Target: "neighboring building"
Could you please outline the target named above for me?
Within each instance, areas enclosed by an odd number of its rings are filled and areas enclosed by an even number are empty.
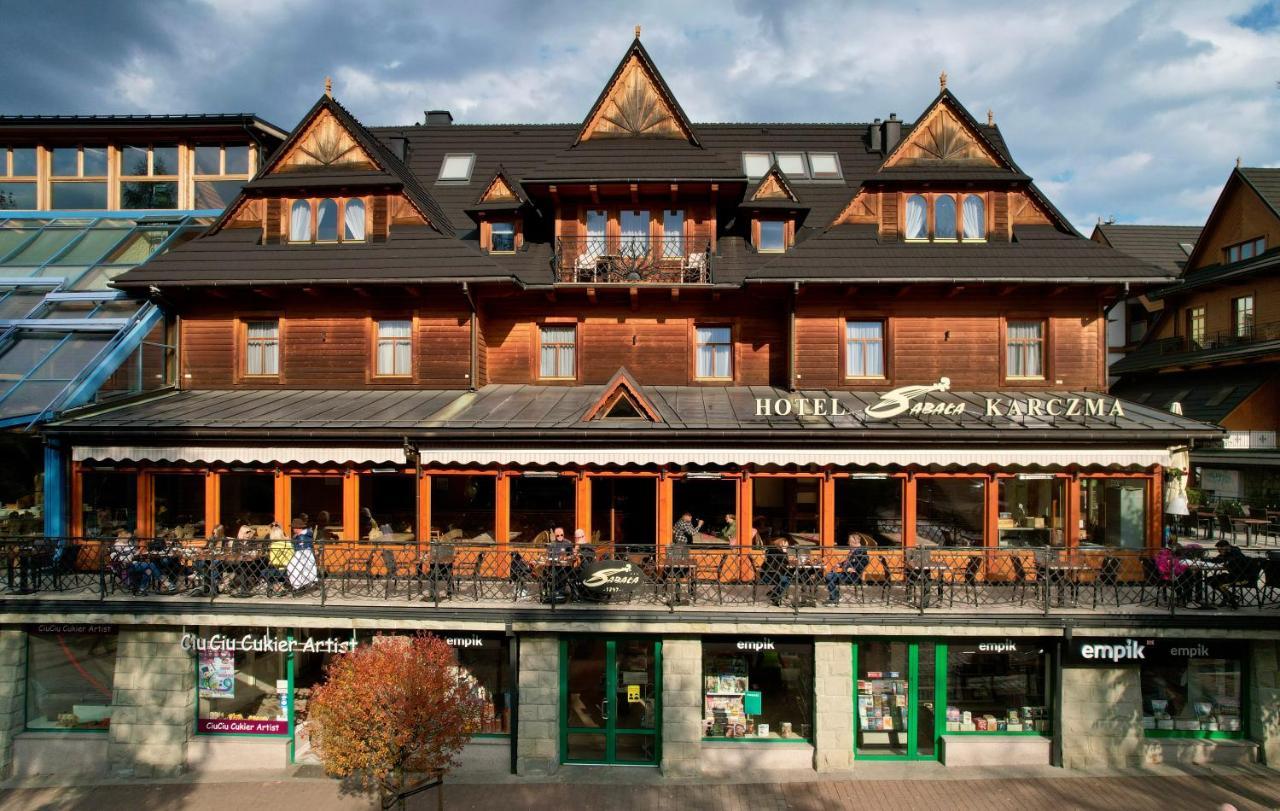
[[[1151,573],[1161,536],[1164,470],[1179,449],[1222,432],[1167,410],[1108,396],[1104,310],[1125,293],[1172,283],[1175,274],[1080,237],[1016,164],[994,123],[975,121],[945,86],[916,119],[850,124],[703,124],[690,122],[637,38],[579,124],[466,126],[437,111],[417,125],[367,128],[332,97],[321,97],[206,233],[116,277],[116,288],[159,300],[178,324],[177,384],[167,391],[65,413],[41,430],[53,450],[45,488],[69,494],[48,541],[11,546],[0,667],[27,677],[0,684],[11,707],[0,740],[20,775],[58,767],[141,775],[306,762],[306,701],[328,656],[380,633],[441,632],[490,709],[465,767],[539,774],[573,763],[659,766],[669,774],[848,768],[873,759],[1075,766],[1280,757],[1274,685],[1278,640],[1274,592],[1240,586],[1222,598],[1251,600],[1243,610],[1184,611],[1185,597],[1211,604],[1204,582],[1176,599]],[[266,535],[297,520],[320,540],[223,542],[222,533]],[[594,553],[569,560],[547,538],[581,529]]]
[[[1108,221],[1098,223],[1091,235],[1092,240],[1146,262],[1174,276],[1181,275],[1202,229],[1198,226],[1124,225]],[[1110,366],[1141,343],[1151,326],[1159,316],[1163,304],[1140,294],[1123,300],[1107,311],[1107,362]]]
[[[1192,452],[1193,482],[1210,497],[1241,500],[1259,509],[1280,506],[1280,453],[1276,444],[1280,413],[1280,169],[1237,167],[1232,171],[1187,262],[1185,271],[1175,283],[1149,292],[1148,299],[1161,305],[1160,313],[1142,344],[1111,367],[1119,379],[1112,390],[1121,397],[1164,409],[1177,402],[1186,416],[1224,426],[1229,432],[1223,441],[1199,446]]]

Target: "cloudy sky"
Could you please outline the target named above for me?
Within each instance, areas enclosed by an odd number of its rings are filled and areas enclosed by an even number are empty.
[[[894,112],[911,121],[937,92],[939,71],[948,71],[951,89],[980,120],[991,107],[1019,163],[1086,234],[1100,215],[1124,221],[1201,224],[1238,155],[1246,165],[1280,166],[1280,0],[1223,0],[1156,3],[1078,0],[1055,3],[921,2],[875,3],[797,2],[592,2],[492,0],[362,3],[313,0],[219,0],[7,3],[4,8],[0,65],[6,78],[0,114],[252,112],[288,129],[322,92],[324,76],[332,75],[336,95],[367,125],[417,121],[425,108],[449,108],[460,123],[580,121],[630,41],[634,24],[643,24],[643,41],[693,121],[865,121]]]

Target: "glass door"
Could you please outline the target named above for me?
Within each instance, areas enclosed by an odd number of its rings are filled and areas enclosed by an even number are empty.
[[[937,751],[938,728],[935,709],[940,703],[945,707],[945,696],[939,697],[941,681],[937,676],[938,657],[941,650],[945,666],[945,648],[932,642],[880,641],[859,642],[854,648],[856,680],[855,689],[855,707],[857,730],[855,756],[866,759],[935,759]]]
[[[661,643],[652,639],[636,638],[570,637],[561,640],[561,689],[562,693],[561,742],[562,761],[568,763],[635,765],[657,765],[659,758]]]

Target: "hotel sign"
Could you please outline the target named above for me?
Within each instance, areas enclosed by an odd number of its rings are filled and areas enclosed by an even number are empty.
[[[978,413],[966,402],[947,402],[931,399],[930,395],[950,391],[950,378],[943,377],[935,384],[900,387],[880,395],[878,401],[865,407],[860,415],[855,414],[846,404],[835,398],[755,398],[755,413],[756,417],[817,416],[861,416],[864,421],[880,421],[902,416],[925,418],[935,416],[954,416]],[[1053,417],[1076,418],[1099,417],[1124,417],[1125,413],[1121,401],[1112,397],[1086,397],[1082,396],[1038,397],[1008,395],[1003,397],[984,397],[980,417]]]

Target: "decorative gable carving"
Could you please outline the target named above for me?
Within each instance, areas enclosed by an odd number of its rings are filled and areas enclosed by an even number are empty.
[[[304,171],[339,167],[345,170],[379,170],[378,166],[356,140],[328,109],[322,109],[310,123],[302,135],[284,156],[277,162],[272,172]]]
[[[480,202],[510,201],[515,201],[519,199],[514,190],[503,175],[499,173],[495,176],[479,199]]]
[[[978,135],[945,103],[937,103],[929,112],[912,130],[885,163],[885,167],[938,164],[952,164],[994,166],[1002,166],[1003,162],[983,143]]]
[[[759,200],[786,199],[795,201],[795,197],[776,174],[770,173],[757,188],[751,199],[754,201]]]
[[[860,189],[855,196],[845,207],[835,219],[835,224],[879,224],[880,193],[870,192],[864,189]]]
[[[1029,194],[1022,192],[1009,192],[1009,203],[1010,221],[1012,225],[1050,225],[1054,222],[1050,217]]]
[[[697,146],[698,141],[689,122],[637,37],[586,118],[575,144],[601,137],[643,137],[685,140]]]
[[[644,420],[650,422],[663,422],[661,416],[651,402],[644,394],[640,386],[624,367],[613,376],[596,402],[587,410],[582,419],[586,422],[604,420]]]

